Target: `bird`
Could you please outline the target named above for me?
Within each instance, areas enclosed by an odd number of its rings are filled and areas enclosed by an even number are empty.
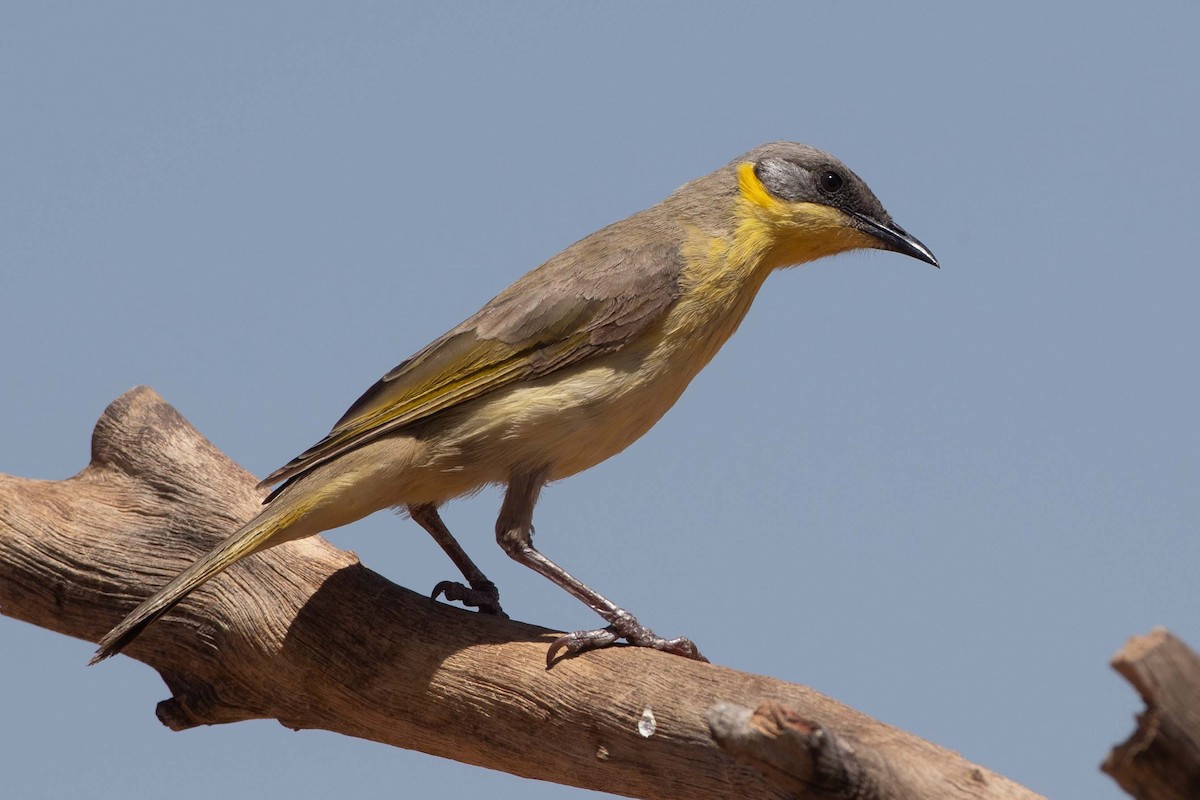
[[[605,626],[563,634],[547,648],[546,663],[621,642],[706,661],[690,638],[661,638],[629,612],[579,580],[533,546],[533,510],[543,486],[581,472],[625,450],[660,419],[739,326],[767,277],[778,269],[857,249],[889,250],[940,267],[930,249],[895,223],[865,182],[833,156],[811,146],[781,140],[754,148],[709,174],[686,183],[659,203],[583,238],[517,280],[470,317],[385,374],[354,403],[324,438],[263,480],[259,487],[272,488],[259,513],[133,610],[99,642],[92,664],[118,653],[147,627],[195,589],[239,560],[273,546],[342,526],[388,507],[408,513],[444,550],[466,581],[438,582],[431,596],[504,617],[497,588],[472,561],[438,515],[442,504],[488,485],[506,486],[496,525],[496,540],[507,555],[547,578],[599,614]]]

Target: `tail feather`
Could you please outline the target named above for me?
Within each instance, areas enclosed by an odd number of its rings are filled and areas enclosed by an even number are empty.
[[[179,575],[134,610],[120,623],[100,640],[98,650],[88,664],[95,664],[120,652],[149,625],[177,604],[198,587],[244,557],[271,546],[273,537],[295,520],[292,516],[282,519],[268,511],[256,517]]]

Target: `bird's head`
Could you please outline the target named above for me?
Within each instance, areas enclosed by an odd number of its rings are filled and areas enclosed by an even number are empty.
[[[760,248],[770,267],[783,267],[854,249],[867,248],[890,250],[939,266],[930,250],[896,224],[867,185],[836,158],[814,148],[792,142],[776,142],[754,149],[728,165],[737,179],[736,210],[738,239]]]

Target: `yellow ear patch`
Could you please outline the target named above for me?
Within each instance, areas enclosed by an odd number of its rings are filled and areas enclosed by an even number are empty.
[[[746,201],[765,210],[773,210],[779,205],[779,201],[771,195],[756,175],[753,163],[746,162],[737,166],[737,171],[739,190]]]

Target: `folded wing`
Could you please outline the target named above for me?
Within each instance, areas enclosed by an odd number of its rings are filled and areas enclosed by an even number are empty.
[[[262,481],[264,486],[290,480],[361,445],[519,381],[534,379],[626,346],[660,319],[678,296],[682,259],[677,247],[659,244],[634,247],[606,247],[606,237],[584,240],[511,285],[476,314],[390,371],[357,400],[325,438]]]

